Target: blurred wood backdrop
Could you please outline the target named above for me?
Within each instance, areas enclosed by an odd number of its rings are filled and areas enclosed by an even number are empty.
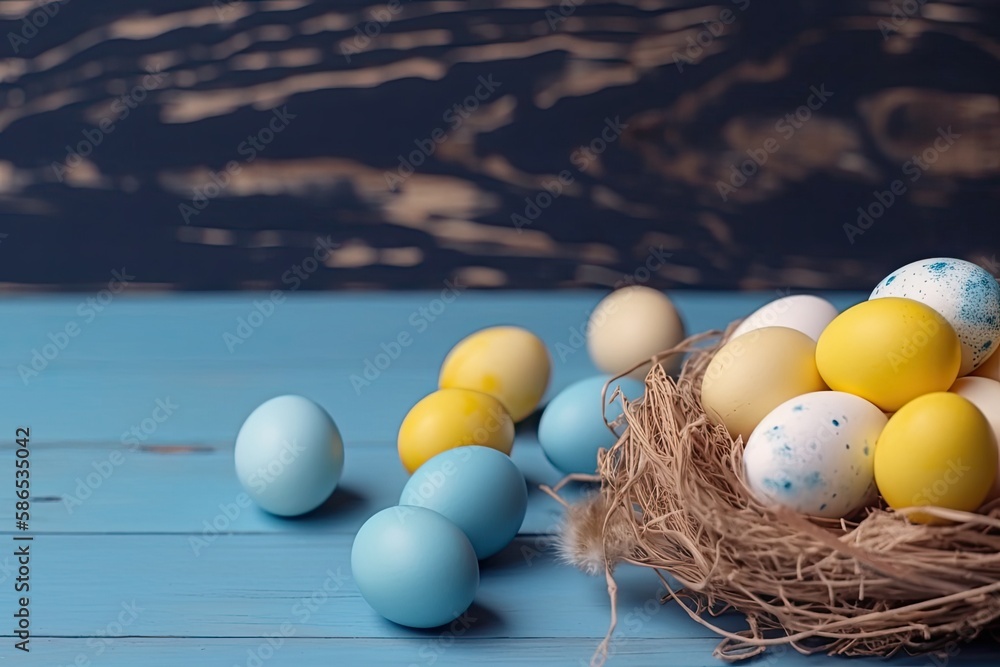
[[[661,288],[868,288],[902,262],[938,254],[964,257],[996,271],[1000,246],[1000,25],[996,2],[721,0],[714,4],[684,0],[393,0],[382,2],[285,0],[5,1],[0,14],[0,282],[4,289],[92,289],[124,267],[138,289],[226,289],[437,288],[448,278],[477,287],[546,288],[613,284],[629,276]]]

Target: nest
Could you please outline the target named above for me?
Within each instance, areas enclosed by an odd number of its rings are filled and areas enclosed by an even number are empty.
[[[864,656],[890,656],[902,650],[911,653],[954,652],[959,644],[997,626],[1000,618],[1000,508],[985,508],[978,514],[928,507],[896,512],[879,505],[850,520],[823,520],[764,506],[752,496],[743,478],[743,443],[709,422],[699,401],[701,380],[711,357],[727,336],[713,332],[692,338],[657,358],[681,351],[691,352],[677,380],[670,377],[656,363],[647,377],[645,398],[625,407],[626,430],[612,449],[601,454],[599,461],[600,492],[569,509],[560,544],[563,555],[583,569],[605,571],[612,603],[612,625],[593,662],[603,664],[615,627],[614,565],[624,562],[655,569],[667,591],[660,602],[678,602],[694,620],[723,637],[714,655],[730,662],[752,657],[772,647],[792,647],[801,652]],[[736,611],[745,617],[747,628],[734,634],[712,622],[720,613]],[[929,526],[908,522],[904,514],[917,510],[950,520],[952,524]],[[682,585],[672,587],[664,573]]]

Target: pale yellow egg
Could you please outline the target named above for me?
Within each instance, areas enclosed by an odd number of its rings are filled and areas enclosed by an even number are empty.
[[[996,438],[1000,438],[1000,382],[984,377],[968,376],[957,379],[949,391],[957,394],[969,400],[982,412],[989,422]],[[1000,468],[998,468],[998,475],[986,500],[991,500],[1000,496]]]
[[[804,333],[785,327],[764,327],[732,339],[716,352],[706,370],[701,387],[701,402],[712,423],[724,425],[732,437],[742,436],[744,444],[756,426],[768,413],[786,400],[808,393],[827,389],[816,367],[815,358],[816,342]]]
[[[604,372],[616,375],[647,359],[680,343],[685,337],[684,325],[672,301],[661,292],[648,287],[635,285],[616,290],[602,300],[591,314],[587,326],[587,345],[590,356],[595,365]],[[678,370],[682,355],[675,355],[662,363],[669,373]],[[633,378],[644,379],[652,365],[648,362],[629,374]]]
[[[987,378],[996,381],[1000,381],[1000,349],[992,354],[977,368],[970,374],[974,376]]]

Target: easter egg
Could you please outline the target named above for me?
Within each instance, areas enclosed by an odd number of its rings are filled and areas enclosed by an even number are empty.
[[[972,376],[982,377],[998,381],[1000,381],[1000,351],[995,351],[978,367],[973,371]]]
[[[997,444],[989,423],[981,411],[967,399],[951,392],[935,392],[920,396],[903,406],[889,419],[876,444],[874,468],[877,487],[889,506],[895,509],[919,506],[932,506],[965,511],[974,511],[983,503],[996,478],[998,462]],[[922,523],[938,523],[942,521],[928,514],[919,512],[909,516],[911,520]]]
[[[770,411],[788,399],[807,393],[827,389],[817,370],[815,359],[816,343],[806,333],[785,327],[765,327],[731,339],[716,352],[707,367],[701,384],[701,402],[712,424],[723,424],[733,438],[742,437],[745,443],[756,426]]]
[[[538,430],[538,439],[543,451],[550,462],[563,473],[595,473],[597,466],[598,450],[611,448],[617,440],[617,436],[608,429],[602,414],[611,422],[622,413],[619,397],[602,407],[601,400],[603,387],[610,377],[601,375],[579,381],[568,386],[549,402],[540,419]],[[629,401],[636,400],[644,394],[645,383],[626,377],[614,381],[608,389],[606,396],[610,400],[617,386]]]
[[[863,507],[874,491],[874,453],[877,440],[887,421],[885,415],[872,403],[851,394],[833,391],[821,391],[801,395],[784,402],[767,414],[750,435],[744,453],[744,465],[748,486],[757,498],[766,505],[786,507],[809,515],[831,518],[847,517]]]
[[[961,349],[958,338],[948,322],[931,307],[911,299],[888,297],[860,303],[840,314],[821,334],[816,349],[816,362],[820,373],[831,389],[857,394],[888,412],[895,411],[911,400],[923,394],[947,390],[957,377],[961,361]]]
[[[477,391],[449,388],[436,391],[421,399],[406,415],[400,427],[397,442],[399,455],[404,466],[411,473],[432,457],[446,450],[465,445],[482,445],[509,454],[512,448],[514,437],[513,421],[502,404],[494,397]]]
[[[877,285],[871,295],[871,299],[898,297],[913,299],[933,308],[949,323],[961,342],[961,362],[959,375],[966,375],[985,361],[1000,344],[1000,284],[986,269],[967,261],[951,258],[932,258],[911,263],[896,270]]]
[[[276,515],[289,516],[302,514],[318,507],[331,495],[341,477],[344,461],[344,449],[341,436],[334,422],[324,409],[312,401],[301,396],[283,395],[269,400],[259,406],[248,416],[237,435],[234,453],[237,477],[247,494],[263,509]]]
[[[958,379],[949,391],[965,398],[974,404],[984,415],[991,426],[995,437],[1000,438],[1000,382],[983,377],[967,376]],[[991,490],[986,499],[991,500],[1000,496],[1000,469],[998,469],[998,475]]]
[[[684,325],[672,301],[661,292],[648,287],[634,285],[616,290],[603,299],[590,315],[587,325],[587,347],[593,363],[601,370],[609,374],[616,375],[643,361],[680,343],[685,337]],[[682,355],[674,355],[663,362],[666,371],[671,372],[679,368]],[[651,367],[649,362],[629,374],[633,378],[643,380]]]
[[[353,577],[363,598],[377,612],[389,620],[404,626],[423,628],[437,627],[458,618],[472,603],[479,584],[479,569],[475,551],[465,534],[453,523],[438,513],[422,507],[397,506],[383,510],[370,518],[357,533],[352,547],[351,564]]]
[[[804,333],[815,341],[826,327],[838,314],[836,307],[827,300],[811,295],[792,295],[775,300],[755,311],[736,327],[730,337],[734,338],[758,329],[771,326],[779,326],[794,329]]]
[[[522,473],[507,455],[488,447],[465,446],[439,453],[419,467],[409,479],[400,496],[400,504],[427,508],[436,511],[451,521],[465,533],[480,559],[493,555],[509,544],[517,534],[524,519],[527,507],[527,487]]]
[[[499,326],[481,330],[460,341],[446,356],[440,372],[439,388],[470,389],[491,395],[503,404],[515,422],[521,421],[535,410],[547,388],[551,367],[550,357],[544,344],[536,335],[522,328],[510,326]]]

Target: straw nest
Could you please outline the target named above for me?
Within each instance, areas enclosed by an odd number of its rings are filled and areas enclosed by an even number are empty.
[[[612,605],[612,625],[593,662],[603,664],[616,625],[614,565],[625,562],[656,569],[668,593],[660,601],[680,604],[693,619],[722,637],[714,656],[731,661],[753,657],[772,647],[790,646],[801,652],[863,656],[956,651],[959,644],[1000,623],[1000,507],[985,507],[979,515],[936,508],[916,508],[954,521],[949,525],[928,526],[909,523],[903,513],[872,506],[853,520],[823,520],[769,508],[754,499],[743,480],[743,441],[731,439],[724,428],[711,425],[699,402],[701,379],[714,351],[721,347],[727,335],[712,331],[692,338],[659,357],[680,351],[690,352],[678,379],[669,378],[657,364],[646,378],[646,396],[625,409],[626,430],[612,449],[601,454],[599,464],[600,492],[568,508],[559,546],[565,558],[583,569],[606,574]],[[746,617],[746,629],[733,634],[716,625],[713,617],[732,610]],[[662,574],[669,573],[683,588],[673,589]]]

